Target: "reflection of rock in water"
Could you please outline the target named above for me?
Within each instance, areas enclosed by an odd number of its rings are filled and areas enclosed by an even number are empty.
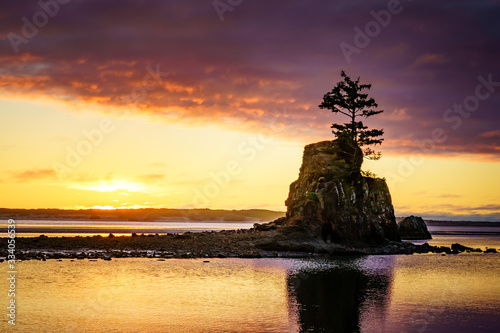
[[[297,273],[289,276],[288,281],[289,297],[297,304],[298,318],[301,332],[360,332],[360,328],[381,328],[388,298],[390,288],[392,267],[391,258],[387,268],[378,266],[375,270],[366,267],[365,259],[358,260],[354,259],[349,259],[350,264],[323,271]]]

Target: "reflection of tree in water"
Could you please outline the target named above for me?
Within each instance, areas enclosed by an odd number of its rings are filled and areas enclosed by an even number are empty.
[[[288,275],[288,283],[289,297],[292,302],[297,304],[297,315],[302,332],[359,332],[361,327],[379,330],[383,324],[390,289],[393,261],[391,257],[367,257],[359,259],[338,259],[333,261],[334,265],[330,269],[308,272],[306,264],[305,270]]]

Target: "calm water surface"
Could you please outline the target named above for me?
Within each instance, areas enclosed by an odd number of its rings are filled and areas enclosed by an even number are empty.
[[[406,256],[370,256],[355,258],[335,258],[327,260],[255,259],[212,259],[207,263],[200,259],[174,259],[163,261],[133,258],[106,261],[70,260],[27,261],[18,263],[17,300],[18,305],[17,324],[13,330],[3,316],[0,331],[25,332],[474,332],[498,332],[500,304],[500,275],[499,254],[466,254],[443,256],[434,254]],[[6,279],[1,279],[0,290],[8,290]],[[8,271],[5,261],[0,266],[3,271]],[[7,302],[6,293],[2,293],[3,305]]]
[[[37,237],[42,234],[52,237],[71,236],[91,236],[98,235],[105,236],[112,233],[118,236],[123,235],[129,236],[132,233],[146,233],[150,234],[157,233],[161,234],[170,233],[198,232],[214,230],[214,231],[252,228],[256,221],[181,221],[155,222],[119,221],[99,221],[71,220],[16,220],[16,235],[19,237]],[[4,231],[1,237],[6,237],[7,235]]]
[[[7,315],[0,316],[0,332],[315,332],[500,332],[500,254],[478,254],[474,253],[442,256],[437,254],[384,256],[340,257],[327,260],[259,259],[209,259],[208,263],[200,259],[171,259],[164,261],[142,258],[115,259],[111,261],[67,260],[30,261],[18,262],[16,287],[17,325],[13,327],[7,323]],[[430,244],[447,246],[455,242],[474,247],[500,247],[500,238],[497,231],[431,230],[434,234]],[[0,300],[6,315],[8,283],[5,278],[0,278]],[[6,278],[8,270],[7,262],[2,262],[0,268]]]

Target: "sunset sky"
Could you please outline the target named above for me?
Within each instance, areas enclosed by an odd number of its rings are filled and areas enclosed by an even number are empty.
[[[329,0],[225,1],[116,1],[44,0],[40,1],[4,1],[0,9],[0,207],[13,208],[167,207],[172,208],[204,207],[230,209],[257,208],[283,210],[289,184],[297,178],[304,144],[333,139],[330,123],[347,121],[341,116],[318,108],[323,96],[340,80],[340,71],[373,85],[370,94],[385,112],[367,121],[368,126],[385,129],[381,161],[366,161],[362,168],[387,178],[397,216],[413,214],[427,217],[500,221],[500,1],[333,1]]]

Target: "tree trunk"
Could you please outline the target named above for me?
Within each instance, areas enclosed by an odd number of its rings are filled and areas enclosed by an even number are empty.
[[[353,111],[351,111],[352,117],[351,115],[351,119],[352,137],[353,141],[357,144],[357,133],[355,123],[355,110]]]

